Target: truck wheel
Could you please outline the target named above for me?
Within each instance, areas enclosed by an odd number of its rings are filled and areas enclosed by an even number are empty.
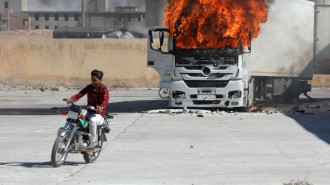
[[[159,92],[159,96],[163,99],[169,99],[169,89],[166,89],[160,88],[158,94]]]

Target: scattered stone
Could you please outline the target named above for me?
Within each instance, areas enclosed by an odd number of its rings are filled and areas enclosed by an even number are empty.
[[[192,146],[191,144],[190,148],[194,148],[193,144]]]
[[[197,117],[205,117],[201,114],[198,114]]]
[[[301,181],[295,182],[291,181],[290,183],[283,183],[283,185],[312,185],[314,184],[305,181]]]
[[[227,113],[224,111],[220,111],[219,114],[221,115],[225,115]]]
[[[171,114],[173,112],[169,109],[168,109],[163,112],[166,114]]]
[[[245,117],[240,117],[241,120],[245,119],[243,118]]]
[[[188,107],[184,107],[182,111],[183,114],[186,114],[190,111],[186,108]]]
[[[256,107],[252,107],[248,109],[250,110],[247,112],[254,113],[258,111],[258,108]]]
[[[40,88],[40,89],[43,93],[45,90],[44,88]]]
[[[57,87],[53,87],[55,88],[52,88],[49,90],[54,91],[59,91],[61,90]]]
[[[328,103],[324,102],[323,105],[323,107],[329,107]]]

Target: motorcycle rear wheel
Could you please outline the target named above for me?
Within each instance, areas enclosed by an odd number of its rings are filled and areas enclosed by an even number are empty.
[[[68,142],[64,140],[66,139],[65,137],[57,136],[56,141],[55,139],[54,145],[52,151],[51,160],[53,168],[54,167],[59,167],[63,164],[67,157],[68,153],[68,151],[65,152],[65,147],[67,143],[65,142]]]
[[[92,155],[88,154],[89,153],[84,153],[83,156],[86,163],[94,163],[96,161],[100,154],[103,146],[103,134],[101,134],[101,135],[98,139],[98,145],[96,146],[94,146],[94,150],[97,150],[95,151],[94,151]]]

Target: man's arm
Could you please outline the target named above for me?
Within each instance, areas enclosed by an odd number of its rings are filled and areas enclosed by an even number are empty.
[[[103,110],[105,112],[109,101],[109,96],[108,89],[106,88],[104,89],[103,100],[100,106],[99,105],[99,109],[102,109],[102,110],[99,110],[102,111]]]
[[[71,98],[75,103],[77,101],[87,93],[88,89],[89,86],[86,86],[85,88],[81,90],[78,94],[72,96]]]

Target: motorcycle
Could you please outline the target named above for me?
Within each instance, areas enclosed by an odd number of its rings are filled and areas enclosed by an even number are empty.
[[[69,106],[69,111],[65,112],[68,118],[64,127],[59,128],[57,136],[53,146],[51,157],[52,167],[60,167],[65,161],[69,153],[75,154],[82,153],[86,163],[92,163],[96,161],[102,151],[103,143],[107,141],[105,133],[110,132],[110,124],[109,120],[113,119],[113,115],[107,113],[104,119],[104,123],[100,126],[97,127],[97,134],[98,140],[96,146],[90,151],[85,151],[92,146],[91,136],[89,133],[89,125],[83,113],[88,110],[91,111],[96,111],[95,107],[91,106],[87,106],[87,110],[83,109],[75,104],[72,100],[67,102]]]

